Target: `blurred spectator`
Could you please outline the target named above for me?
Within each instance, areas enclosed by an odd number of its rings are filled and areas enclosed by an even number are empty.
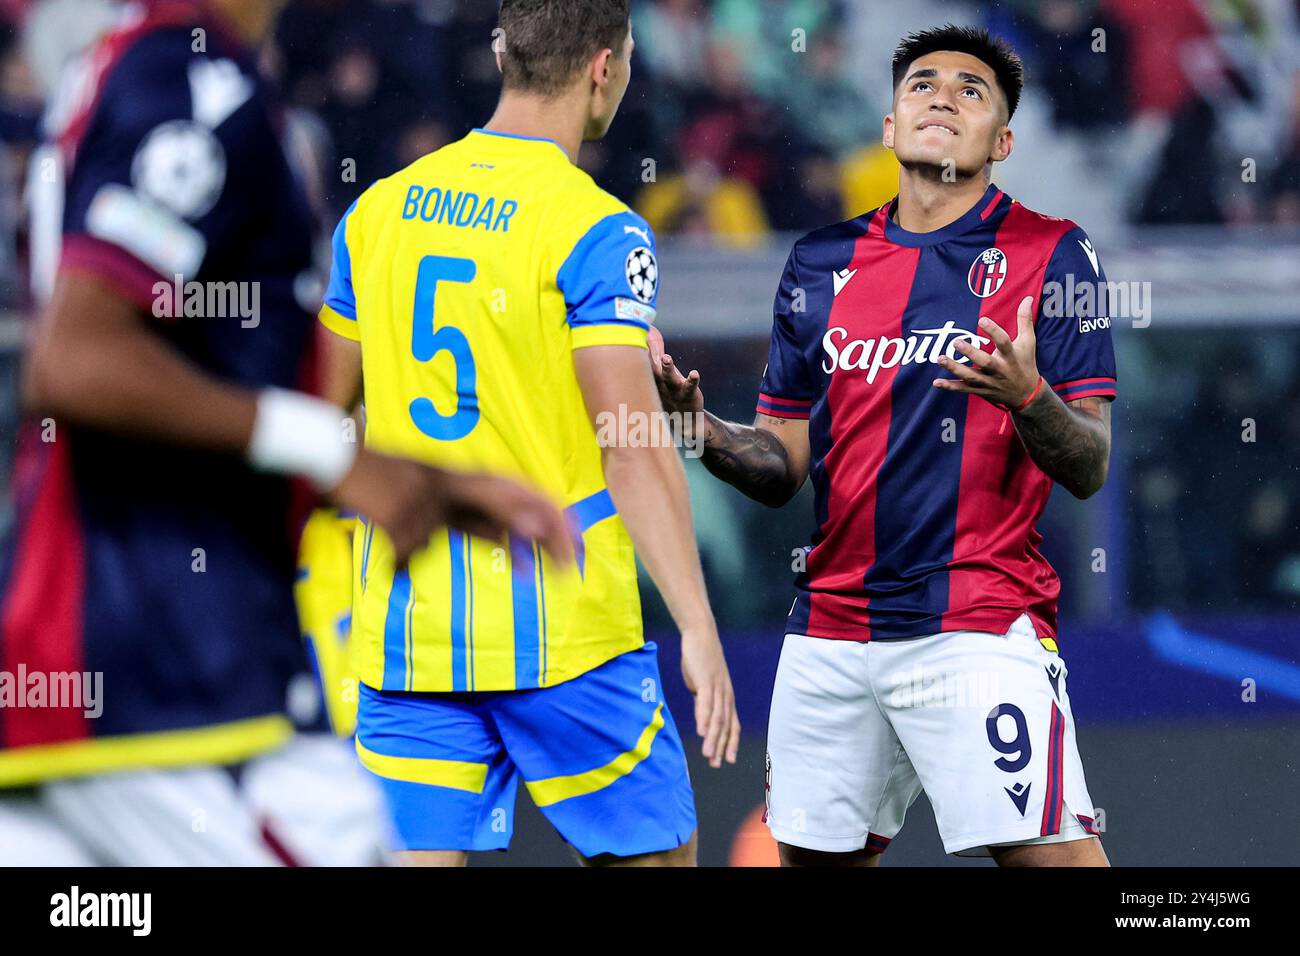
[[[838,26],[842,18],[842,5],[832,0],[715,0],[714,12],[715,41],[729,47],[737,56],[748,83],[756,93],[775,99],[781,96],[799,49],[810,49]]]
[[[843,218],[853,218],[885,204],[897,194],[900,168],[894,152],[877,143],[855,151],[841,164],[841,187],[844,205]]]
[[[335,139],[340,161],[355,163],[355,180],[341,188],[342,195],[335,207],[350,204],[371,182],[392,171],[390,164],[384,162],[385,138],[400,135],[400,126],[395,128],[392,121],[400,121],[405,111],[392,102],[395,90],[382,84],[381,64],[372,49],[359,43],[348,43],[338,51],[330,65],[327,90],[321,113]]]
[[[1188,48],[1192,43],[1213,39],[1213,29],[1196,0],[1105,0],[1102,7],[1106,14],[1122,25],[1132,42],[1124,45],[1125,65],[1132,113],[1149,112],[1171,115],[1180,111],[1194,95],[1194,86],[1185,68]]]
[[[790,71],[781,96],[797,131],[809,147],[842,157],[866,142],[878,139],[881,133],[882,118],[859,89],[850,82],[844,67],[844,47],[839,31],[828,30],[809,39],[808,50],[797,62],[798,66]]]
[[[1128,41],[1125,28],[1103,11],[1098,10],[1095,2],[1077,2],[1073,0],[1042,0],[1037,3],[1030,32],[1032,73],[1052,101],[1054,120],[1061,126],[1087,131],[1100,127],[1117,127],[1128,117],[1127,63]]]
[[[1218,181],[1220,165],[1215,145],[1217,119],[1214,109],[1208,101],[1198,95],[1183,104],[1170,126],[1166,140],[1157,160],[1157,166],[1137,215],[1137,221],[1146,224],[1222,223],[1225,218],[1219,200],[1221,190]]]
[[[1082,135],[1057,139],[1051,163],[1062,169],[1099,169],[1087,183],[1088,203],[1072,202],[1069,178],[1043,180],[1033,199],[1044,207],[1112,212],[1128,202],[1132,219],[1153,223],[1221,222],[1236,200],[1225,194],[1226,159],[1213,148],[1222,123],[1214,85],[1232,70],[1220,36],[1257,22],[1250,0],[1238,12],[1205,11],[1193,0],[1001,0],[979,5],[923,0],[903,11],[828,0],[634,0],[635,69],[622,114],[604,143],[587,145],[579,161],[605,188],[623,197],[640,193],[672,212],[663,221],[706,233],[715,222],[751,222],[748,195],[757,194],[762,220],[773,230],[804,231],[821,224],[828,208],[854,216],[893,196],[897,164],[879,145],[881,118],[889,108],[888,53],[903,33],[947,20],[984,20],[1014,41],[1030,66],[1024,115]],[[295,104],[320,113],[334,137],[336,158],[356,161],[356,181],[331,188],[330,207],[338,211],[366,185],[411,160],[419,146],[455,139],[490,117],[500,83],[492,46],[497,4],[477,0],[298,0],[285,11],[278,32],[278,68]],[[1121,141],[1123,124],[1140,114],[1143,132],[1123,155],[1146,174],[1108,166],[1101,144]],[[1293,219],[1297,214],[1288,172],[1261,166],[1277,199],[1264,218]],[[838,177],[828,176],[827,156],[839,164]]]
[[[646,67],[653,73],[659,83],[682,92],[688,92],[704,86],[706,82],[706,65],[708,50],[711,41],[710,26],[702,0],[655,0],[636,12],[635,37]]]
[[[1282,150],[1281,161],[1268,183],[1268,193],[1271,206],[1270,218],[1275,222],[1295,226],[1300,224],[1300,68],[1292,74],[1290,110],[1288,120],[1289,133]]]
[[[19,227],[23,217],[21,198],[23,194],[28,158],[38,142],[42,99],[36,78],[24,56],[15,31],[10,25],[0,26],[0,305],[12,309],[23,300],[19,248]]]
[[[1179,351],[1186,373],[1196,376],[1195,399],[1190,403],[1147,409],[1147,420],[1139,422],[1146,435],[1137,442],[1132,478],[1135,510],[1131,533],[1139,588],[1131,596],[1135,606],[1195,609],[1244,602],[1259,607],[1295,610],[1300,594],[1296,573],[1300,568],[1300,472],[1294,449],[1300,446],[1300,387],[1293,382],[1283,390],[1258,357],[1256,348],[1236,344],[1236,336],[1218,332],[1183,338]],[[1300,367],[1300,348],[1292,344],[1289,377]]]
[[[723,177],[715,165],[704,158],[691,163],[683,173],[670,175],[646,187],[637,199],[637,206],[655,231],[700,237],[712,237],[724,245],[735,248],[753,248],[763,243],[769,230],[757,192],[742,179]]]

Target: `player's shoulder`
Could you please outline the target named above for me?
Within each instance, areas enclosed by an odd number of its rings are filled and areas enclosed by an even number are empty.
[[[589,242],[609,237],[634,237],[653,249],[655,245],[654,231],[645,219],[625,202],[603,188],[585,171],[570,163],[559,178],[558,187],[552,198],[551,218],[560,245],[572,247],[585,239]]]
[[[1011,199],[1002,228],[1016,231],[1033,239],[1054,247],[1066,237],[1074,234],[1083,239],[1087,239],[1087,233],[1078,223],[1071,219],[1043,213],[1030,208],[1017,200]]]
[[[1041,261],[1046,264],[1049,278],[1062,272],[1091,273],[1102,276],[1102,268],[1098,252],[1087,232],[1073,219],[1053,216],[1035,211],[1014,200],[1000,229],[1000,235],[1005,231],[1013,231],[1030,249],[1036,249]]]
[[[196,78],[191,75],[194,65],[222,61],[221,77],[197,78],[207,84],[201,91],[214,96],[219,92],[219,79],[229,80],[237,74],[247,77],[255,75],[253,64],[238,54],[225,37],[210,34],[191,8],[162,4],[151,13],[142,17],[125,19],[97,42],[91,60],[101,71],[106,93],[134,93],[138,98],[136,105],[146,108],[150,103],[169,102],[169,93],[182,92],[189,98]]]
[[[868,233],[872,219],[880,212],[878,208],[858,216],[819,227],[799,237],[792,246],[791,258],[797,268],[805,268],[824,262],[847,262],[846,253],[860,238]]]
[[[103,37],[89,53],[68,68],[58,102],[53,103],[46,117],[46,129],[66,145],[87,146],[106,158],[143,143],[168,153],[168,163],[177,166],[185,155],[200,156],[215,151],[214,141],[221,140],[227,148],[239,138],[264,132],[264,124],[227,124],[228,117],[260,99],[262,88],[254,64],[225,38],[214,35],[197,42],[200,21],[177,14],[124,22]]]
[[[189,46],[187,33],[179,26],[165,25],[153,28],[122,29],[103,39],[89,59],[89,67],[79,78],[84,90],[79,93],[79,106],[99,118],[101,132],[109,137],[138,135],[141,129],[169,119],[190,119],[189,70],[194,55]],[[76,114],[69,118],[75,126]]]

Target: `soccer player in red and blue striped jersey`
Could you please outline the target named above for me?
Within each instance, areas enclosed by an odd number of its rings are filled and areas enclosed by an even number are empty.
[[[788,863],[873,864],[901,826],[905,810],[924,788],[949,853],[990,854],[1003,864],[1105,864],[1077,751],[1057,639],[1058,576],[1040,552],[1036,526],[1055,481],[1081,499],[1096,493],[1106,478],[1116,374],[1102,269],[1089,237],[1075,223],[1029,211],[991,183],[992,166],[1013,152],[1010,122],[1020,95],[1024,72],[1013,50],[984,33],[948,26],[906,38],[895,55],[893,112],[884,119],[884,140],[901,162],[899,195],[884,207],[810,233],[793,246],[777,293],[770,351],[753,427],[706,417],[704,462],[713,474],[767,505],[781,506],[812,478],[816,528],[786,628],[769,729],[767,820]],[[704,412],[698,372],[683,375],[656,340],[651,356],[669,409]]]

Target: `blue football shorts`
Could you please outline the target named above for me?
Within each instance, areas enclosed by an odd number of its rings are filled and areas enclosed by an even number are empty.
[[[378,777],[393,816],[400,849],[477,851],[508,848],[519,780],[562,837],[586,858],[602,855],[630,856],[673,849],[686,843],[696,828],[695,807],[682,742],[662,696],[655,643],[647,643],[567,682],[546,688],[511,691],[456,693],[383,692],[361,685],[356,744],[363,765]]]

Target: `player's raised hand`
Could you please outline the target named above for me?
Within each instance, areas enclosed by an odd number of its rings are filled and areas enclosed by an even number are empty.
[[[573,547],[568,525],[557,509],[545,497],[505,478],[481,474],[452,472],[362,449],[350,471],[332,495],[337,502],[361,513],[384,529],[392,540],[399,568],[443,525],[485,538],[500,538],[508,532],[540,542],[561,565],[572,561]]]
[[[684,376],[674,363],[672,357],[665,352],[665,342],[658,329],[651,325],[649,333],[649,348],[652,369],[664,409],[669,412],[689,413],[702,412],[704,408],[704,399],[699,387],[700,375],[696,369]]]
[[[703,739],[702,753],[714,768],[720,767],[724,759],[731,764],[736,763],[740,734],[740,726],[731,679],[716,628],[710,627],[682,631],[682,670],[684,682],[695,698],[696,731]]]
[[[992,352],[986,352],[963,340],[956,343],[955,350],[968,359],[971,364],[963,364],[945,356],[938,358],[938,364],[953,375],[956,379],[936,379],[933,384],[935,388],[977,395],[995,404],[1012,409],[1019,409],[1037,394],[1041,382],[1036,363],[1036,337],[1034,329],[1034,298],[1026,297],[1020,303],[1017,315],[1017,337],[1013,341],[1003,329],[986,316],[979,320],[980,331],[990,338],[994,347]]]

